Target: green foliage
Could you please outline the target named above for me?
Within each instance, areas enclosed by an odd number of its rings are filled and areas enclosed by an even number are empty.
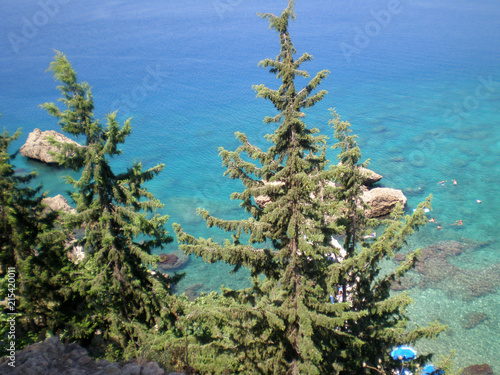
[[[234,271],[246,266],[251,272],[252,287],[242,290],[222,289],[222,296],[209,295],[186,307],[186,325],[197,329],[188,332],[195,355],[194,366],[203,373],[220,373],[227,371],[236,373],[323,374],[364,374],[363,362],[387,357],[390,349],[394,344],[414,342],[421,337],[433,337],[444,328],[434,325],[408,332],[404,308],[412,301],[406,294],[390,295],[390,283],[398,279],[414,265],[417,253],[410,255],[407,261],[387,275],[380,275],[380,263],[394,254],[411,234],[426,222],[423,209],[430,206],[430,198],[421,204],[413,216],[404,216],[402,207],[397,207],[390,219],[383,222],[387,230],[374,242],[369,245],[362,237],[379,223],[365,216],[366,205],[361,201],[362,178],[359,161],[361,153],[351,132],[349,123],[341,121],[334,112],[331,124],[335,130],[340,163],[329,168],[326,156],[326,138],[304,124],[304,108],[309,108],[323,98],[326,92],[316,90],[329,71],[320,71],[299,91],[295,85],[296,77],[310,77],[307,72],[299,69],[301,64],[313,58],[306,53],[294,61],[295,50],[288,31],[289,21],[295,18],[292,0],[280,16],[267,13],[261,15],[279,35],[281,47],[276,59],[265,59],[259,63],[282,81],[278,90],[261,85],[254,86],[258,97],[271,101],[279,114],[264,119],[264,123],[275,124],[275,131],[265,137],[272,145],[265,151],[251,144],[244,133],[235,133],[242,145],[234,151],[219,149],[228,177],[242,181],[246,190],[231,194],[231,199],[238,199],[250,217],[244,220],[226,220],[214,217],[206,210],[198,210],[208,227],[217,227],[231,234],[231,238],[220,244],[210,239],[196,238],[184,232],[180,225],[174,224],[178,239],[186,253],[202,257],[207,262],[223,261],[234,266]],[[344,302],[331,304],[330,297],[336,295],[340,285]],[[344,236],[343,250],[333,240],[334,236]],[[248,236],[248,244],[241,240],[242,233]]]
[[[18,130],[12,137],[5,131],[0,137],[0,263],[2,279],[2,287],[0,291],[0,299],[6,298],[8,293],[15,296],[16,334],[19,340],[17,344],[18,349],[32,342],[33,337],[43,338],[48,331],[59,331],[64,329],[74,307],[71,302],[71,294],[68,289],[69,278],[73,265],[67,258],[65,244],[68,238],[68,233],[57,226],[57,213],[47,212],[41,200],[46,196],[40,193],[41,187],[33,188],[27,186],[35,176],[34,172],[23,176],[15,174],[14,167],[10,163],[10,156],[7,151],[10,143],[21,134]],[[15,271],[15,282],[10,284],[15,288],[7,288],[7,270],[11,266]]]
[[[136,351],[142,344],[135,339],[144,332],[159,326],[165,330],[164,322],[174,318],[164,305],[171,299],[167,277],[151,271],[158,259],[151,254],[152,250],[173,241],[164,227],[169,217],[153,213],[164,206],[142,185],[152,179],[164,169],[163,163],[144,171],[140,163],[135,164],[125,172],[116,174],[111,167],[110,159],[121,154],[119,147],[131,132],[130,118],[121,126],[117,123],[116,112],[106,115],[106,126],[102,127],[92,113],[94,107],[91,89],[87,83],[77,83],[77,76],[66,57],[58,51],[49,69],[62,85],[58,87],[64,96],[59,100],[68,108],[62,111],[53,103],[47,103],[41,106],[59,120],[62,130],[77,136],[86,136],[86,146],[63,145],[53,141],[61,150],[56,156],[61,165],[81,171],[80,179],[65,178],[75,188],[72,197],[76,203],[77,213],[66,218],[66,226],[73,230],[84,228],[84,234],[76,243],[84,248],[87,256],[80,266],[71,288],[81,296],[78,319],[74,321],[71,336],[90,340],[94,336],[101,336],[114,347],[126,354],[132,346]]]
[[[48,71],[52,72],[55,80],[63,83],[57,87],[62,92],[62,98],[58,99],[68,108],[62,111],[53,103],[46,103],[40,106],[48,111],[49,114],[59,119],[59,123],[64,131],[77,136],[86,135],[87,145],[98,139],[102,129],[92,112],[94,108],[93,98],[90,85],[86,82],[80,83],[77,82],[77,76],[71,64],[62,52],[56,51],[56,55],[54,59],[50,64]]]

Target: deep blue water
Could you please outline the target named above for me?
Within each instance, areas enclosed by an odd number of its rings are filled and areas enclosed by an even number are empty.
[[[416,324],[437,319],[450,326],[449,332],[433,342],[420,344],[418,350],[446,354],[455,349],[457,366],[488,362],[500,373],[499,313],[499,231],[500,133],[500,3],[496,0],[403,0],[329,0],[297,1],[297,19],[290,29],[298,53],[309,52],[315,59],[302,67],[312,74],[325,68],[332,72],[321,86],[330,93],[321,103],[307,111],[306,122],[330,135],[328,108],[335,107],[340,116],[351,121],[365,157],[371,159],[371,168],[383,175],[382,185],[415,192],[409,195],[408,211],[429,194],[434,194],[432,215],[444,229],[440,230],[433,223],[413,236],[405,251],[443,241],[483,241],[482,246],[472,246],[459,256],[448,258],[449,273],[435,282],[409,289],[416,302],[410,309]],[[65,52],[81,79],[92,84],[98,118],[116,109],[121,120],[132,116],[133,133],[124,146],[124,155],[114,161],[118,170],[140,160],[146,168],[165,162],[165,171],[147,186],[165,205],[164,212],[195,236],[225,237],[219,231],[206,229],[194,210],[200,206],[225,219],[245,216],[228,194],[242,188],[238,182],[223,178],[217,147],[237,148],[234,131],[245,131],[253,143],[265,148],[264,134],[274,130],[261,122],[264,116],[274,114],[271,104],[256,98],[251,85],[264,83],[276,88],[280,82],[256,64],[262,59],[277,56],[279,44],[275,33],[267,28],[267,22],[256,16],[257,11],[279,14],[287,2],[255,0],[113,1],[0,1],[0,125],[11,132],[22,126],[24,134],[12,149],[18,148],[34,128],[59,130],[56,122],[37,105],[60,98],[53,77],[46,71],[56,49]],[[192,258],[184,270],[188,273],[179,290],[197,282],[203,284],[199,291],[218,290],[221,284],[233,287],[247,285],[247,273],[229,274],[230,269],[222,264],[209,265]],[[16,167],[37,170],[45,189],[52,195],[68,191],[61,178],[66,173],[17,156]],[[472,328],[467,328],[467,314],[483,313],[488,318]],[[471,295],[469,286],[485,280],[479,295]],[[450,225],[462,219],[464,226]],[[448,180],[443,187],[436,182]],[[164,251],[176,250],[174,244]]]

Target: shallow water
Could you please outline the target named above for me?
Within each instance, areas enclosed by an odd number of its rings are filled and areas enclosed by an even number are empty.
[[[500,131],[500,31],[498,24],[500,4],[494,0],[466,1],[401,1],[401,11],[348,60],[340,43],[355,45],[356,26],[362,29],[375,19],[373,14],[388,9],[388,2],[371,0],[360,3],[310,1],[297,4],[297,20],[291,27],[297,51],[313,53],[315,60],[303,66],[313,74],[324,68],[333,72],[322,85],[330,94],[315,107],[307,111],[306,122],[330,136],[328,108],[334,107],[343,118],[351,121],[365,157],[371,159],[370,168],[385,176],[380,185],[401,189],[407,194],[409,211],[431,193],[433,210],[430,214],[443,229],[431,224],[413,236],[404,251],[444,241],[481,241],[446,261],[447,275],[438,281],[415,286],[408,290],[416,302],[410,309],[413,320],[420,324],[437,319],[450,326],[450,331],[434,341],[420,343],[417,349],[446,355],[455,349],[457,366],[488,362],[499,373],[499,286],[495,266],[500,263],[499,234]],[[279,13],[285,2],[237,1],[221,12],[221,0],[173,2],[145,1],[138,4],[130,1],[100,2],[93,0],[60,5],[43,26],[40,4],[28,1],[0,2],[0,10],[6,19],[0,26],[0,101],[1,125],[11,131],[23,126],[24,134],[13,148],[19,147],[33,128],[58,130],[57,123],[37,107],[40,103],[59,99],[53,79],[45,70],[54,55],[53,48],[66,52],[81,78],[92,84],[98,117],[118,108],[120,120],[132,115],[133,133],[123,148],[124,154],[113,162],[118,170],[140,160],[146,168],[165,162],[165,171],[147,186],[165,205],[163,212],[170,215],[169,225],[177,221],[191,234],[222,240],[224,233],[207,229],[196,213],[197,206],[209,209],[212,214],[225,218],[244,217],[236,202],[229,201],[229,193],[241,189],[240,183],[224,178],[217,147],[237,148],[234,131],[245,131],[253,143],[265,148],[264,135],[273,129],[261,123],[264,116],[274,114],[271,105],[255,97],[250,85],[264,83],[277,87],[278,81],[256,65],[259,60],[277,55],[278,39],[255,14],[258,10]],[[219,290],[221,285],[237,288],[248,284],[247,272],[242,271],[230,276],[230,268],[222,264],[208,265],[193,257],[183,269],[187,275],[178,287],[181,291],[196,283],[197,292]],[[61,180],[67,172],[19,157],[15,159],[16,167],[40,172],[39,180],[52,196],[70,189]],[[13,33],[22,37],[24,19],[41,25],[15,50],[9,38]],[[480,296],[473,296],[467,287],[483,279],[488,281]],[[469,328],[470,313],[486,319]],[[162,251],[173,251],[178,247],[175,243]],[[463,226],[450,225],[463,219]]]

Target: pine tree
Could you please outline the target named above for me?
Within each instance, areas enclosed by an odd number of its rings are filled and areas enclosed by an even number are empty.
[[[368,208],[361,199],[362,192],[361,188],[364,178],[361,167],[366,167],[368,161],[360,165],[361,153],[351,129],[349,122],[341,121],[339,116],[332,111],[333,118],[330,123],[335,131],[335,137],[338,141],[333,147],[341,150],[338,156],[340,163],[334,167],[336,187],[334,194],[335,200],[342,204],[337,222],[342,229],[345,236],[343,247],[345,251],[344,260],[335,263],[331,283],[337,283],[342,293],[341,299],[351,304],[349,311],[356,313],[349,318],[337,330],[357,339],[348,338],[347,342],[341,343],[343,354],[334,358],[344,373],[360,373],[364,363],[374,364],[390,361],[388,354],[393,346],[403,344],[411,344],[422,338],[434,338],[446,328],[436,322],[425,327],[419,327],[409,330],[406,308],[413,300],[405,293],[391,295],[390,290],[391,284],[399,279],[414,266],[420,254],[419,249],[408,254],[405,261],[389,272],[381,275],[381,263],[392,258],[396,252],[406,243],[406,239],[428,222],[423,208],[430,208],[431,196],[420,204],[413,215],[403,215],[403,206],[397,205],[388,219],[379,223],[384,226],[384,232],[374,241],[366,241],[364,235],[378,222],[366,218],[365,210]]]
[[[178,239],[186,253],[202,257],[207,262],[223,261],[234,266],[234,271],[246,266],[251,272],[252,287],[242,290],[223,289],[222,296],[211,294],[199,301],[209,308],[203,310],[195,303],[185,324],[202,321],[204,328],[194,335],[198,340],[192,342],[201,351],[194,365],[204,373],[221,373],[224,369],[240,373],[312,374],[363,373],[362,361],[386,355],[387,347],[403,340],[410,342],[425,334],[436,333],[440,329],[421,330],[406,334],[403,310],[408,301],[407,296],[389,297],[388,283],[407,270],[414,261],[412,257],[393,273],[379,281],[379,265],[417,226],[424,224],[421,207],[414,216],[401,222],[399,209],[385,235],[369,249],[360,239],[373,223],[365,219],[359,198],[361,185],[358,167],[359,151],[345,124],[337,120],[337,136],[341,150],[341,165],[327,168],[325,137],[318,134],[318,129],[309,129],[303,121],[305,115],[301,110],[312,106],[324,97],[325,91],[315,91],[329,71],[318,72],[300,92],[295,85],[296,77],[309,77],[307,72],[299,69],[301,64],[313,58],[306,53],[294,61],[295,50],[288,31],[289,21],[295,18],[293,0],[279,17],[269,13],[261,14],[279,34],[280,52],[276,59],[265,59],[259,63],[282,80],[277,91],[262,85],[254,86],[258,97],[270,100],[279,113],[264,119],[266,124],[276,124],[276,129],[266,137],[272,144],[266,152],[251,144],[244,133],[236,134],[242,145],[235,152],[219,149],[228,177],[243,181],[245,191],[231,194],[251,216],[245,220],[225,220],[213,217],[207,210],[198,210],[209,227],[217,227],[232,234],[231,239],[219,244],[210,239],[196,238],[184,232],[178,224],[174,225]],[[332,304],[329,296],[335,296],[340,284],[345,302]],[[345,233],[345,254],[332,237]],[[255,199],[264,195],[268,203],[260,206]],[[248,235],[248,243],[243,243],[242,234]]]
[[[199,211],[209,227],[215,226],[232,233],[233,240],[220,245],[204,239],[195,239],[176,226],[177,238],[186,244],[183,249],[210,262],[221,260],[235,266],[235,271],[243,266],[251,271],[253,287],[239,291],[224,290],[226,300],[217,302],[219,306],[225,306],[229,317],[234,315],[238,319],[216,329],[221,331],[215,341],[205,346],[206,351],[215,346],[218,354],[231,351],[239,353],[234,366],[237,371],[260,373],[318,373],[330,366],[323,366],[324,343],[319,342],[314,333],[318,326],[330,327],[330,333],[340,324],[335,317],[335,311],[343,308],[329,303],[329,295],[333,293],[333,286],[329,284],[327,268],[332,264],[325,255],[337,251],[331,244],[331,236],[337,232],[334,221],[326,222],[325,217],[334,210],[335,202],[331,200],[321,200],[321,196],[333,188],[325,182],[333,179],[333,173],[326,169],[326,137],[317,134],[319,129],[309,129],[302,120],[305,116],[301,109],[311,107],[325,96],[326,90],[313,93],[328,74],[326,70],[317,73],[303,89],[297,90],[295,84],[296,77],[309,78],[308,72],[299,69],[301,64],[313,58],[306,53],[294,61],[295,50],[288,31],[289,20],[295,18],[292,0],[280,17],[270,14],[261,14],[279,34],[281,49],[276,59],[265,59],[259,63],[281,79],[282,84],[277,91],[262,85],[254,86],[257,96],[271,101],[278,111],[277,115],[265,118],[264,123],[277,125],[275,132],[266,137],[273,144],[266,152],[251,144],[244,133],[236,133],[242,144],[234,153],[221,148],[220,153],[229,177],[242,180],[246,188],[242,193],[233,193],[232,198],[242,200],[241,204],[252,216],[248,220],[228,221],[212,217],[204,210]],[[270,203],[261,208],[253,198],[260,196],[269,196]],[[240,239],[242,232],[249,235],[249,244],[241,244]],[[209,364],[205,364],[206,371],[216,371]],[[245,153],[260,166],[240,154]]]
[[[129,348],[134,356],[140,345],[135,340],[151,328],[162,329],[172,315],[164,306],[170,299],[169,284],[173,280],[150,270],[157,263],[157,257],[150,254],[152,250],[173,241],[164,228],[169,217],[153,213],[164,206],[142,186],[163,170],[163,163],[143,172],[141,163],[137,163],[123,173],[115,174],[109,160],[121,154],[119,147],[131,132],[130,118],[120,127],[116,119],[116,112],[106,115],[106,126],[102,127],[92,112],[94,106],[91,90],[87,83],[77,83],[76,73],[64,54],[58,52],[49,69],[62,85],[58,87],[63,95],[62,101],[67,109],[61,112],[54,103],[47,103],[42,106],[52,115],[58,118],[63,130],[76,136],[86,136],[86,146],[68,145],[59,145],[61,151],[56,155],[60,165],[82,171],[79,179],[67,177],[67,182],[73,185],[75,190],[72,196],[76,204],[77,213],[68,219],[67,224],[70,229],[84,228],[84,235],[78,241],[88,255],[80,267],[80,273],[73,286],[82,297],[81,316],[76,320],[72,334],[76,337],[91,339],[99,329],[104,338],[118,349]]]
[[[0,136],[0,259],[1,273],[4,278],[9,267],[15,270],[15,288],[11,294],[15,295],[15,305],[7,305],[8,311],[19,313],[16,319],[17,335],[24,340],[18,343],[18,349],[23,344],[29,343],[29,339],[43,338],[42,334],[48,330],[54,332],[62,331],[73,314],[74,305],[67,285],[73,265],[68,259],[65,244],[69,235],[57,225],[58,213],[45,210],[42,200],[46,195],[40,192],[43,187],[32,188],[28,185],[37,176],[34,172],[24,175],[16,174],[10,162],[11,157],[8,153],[9,144],[21,135],[19,129],[12,137],[5,131]],[[4,285],[1,296],[10,288]]]

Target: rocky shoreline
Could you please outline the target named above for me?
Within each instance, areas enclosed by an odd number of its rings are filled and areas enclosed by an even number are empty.
[[[167,373],[155,362],[147,362],[143,363],[131,362],[120,364],[102,360],[97,361],[89,357],[87,350],[74,343],[64,345],[60,342],[59,338],[54,336],[46,339],[45,341],[33,344],[15,353],[15,368],[8,364],[12,361],[7,357],[0,358],[0,374],[23,375],[51,375],[55,374],[78,375],[185,375],[182,373]]]

